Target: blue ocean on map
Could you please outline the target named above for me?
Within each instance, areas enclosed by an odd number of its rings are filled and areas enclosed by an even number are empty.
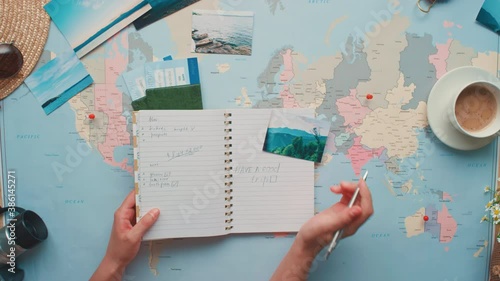
[[[120,146],[116,147],[113,153],[113,157],[119,161],[127,160],[127,165],[133,165],[133,148],[131,145],[127,145],[125,146]]]
[[[253,16],[233,14],[217,14],[205,13],[197,11],[193,13],[193,29],[198,30],[198,34],[208,34],[208,38],[213,39],[219,42],[228,44],[234,46],[252,46],[253,24]]]

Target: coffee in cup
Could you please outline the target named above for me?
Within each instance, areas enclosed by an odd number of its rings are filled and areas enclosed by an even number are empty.
[[[478,138],[482,138],[489,137],[497,133],[500,129],[500,90],[498,86],[490,82],[482,81],[467,84],[462,90],[455,94],[453,109],[450,115],[450,119],[453,125],[460,131],[467,135]]]

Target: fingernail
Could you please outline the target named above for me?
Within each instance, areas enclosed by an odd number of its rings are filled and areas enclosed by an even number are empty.
[[[154,218],[152,219],[156,219],[159,216],[160,210],[157,208],[153,209],[148,213]]]

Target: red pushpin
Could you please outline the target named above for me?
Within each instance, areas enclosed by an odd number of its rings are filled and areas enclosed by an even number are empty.
[[[428,216],[424,216],[423,219],[424,221],[428,221],[429,219],[429,217]]]
[[[89,114],[88,118],[92,120],[95,119],[95,114]]]
[[[373,99],[373,95],[371,94],[367,94],[366,97],[366,99],[370,100]]]

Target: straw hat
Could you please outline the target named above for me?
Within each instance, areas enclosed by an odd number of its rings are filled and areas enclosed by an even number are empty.
[[[13,43],[23,53],[24,64],[20,72],[13,77],[6,79],[0,79],[0,99],[4,98],[14,91],[24,80],[31,72],[37,63],[43,51],[48,35],[50,24],[50,18],[42,7],[50,0],[0,0],[0,43]]]

